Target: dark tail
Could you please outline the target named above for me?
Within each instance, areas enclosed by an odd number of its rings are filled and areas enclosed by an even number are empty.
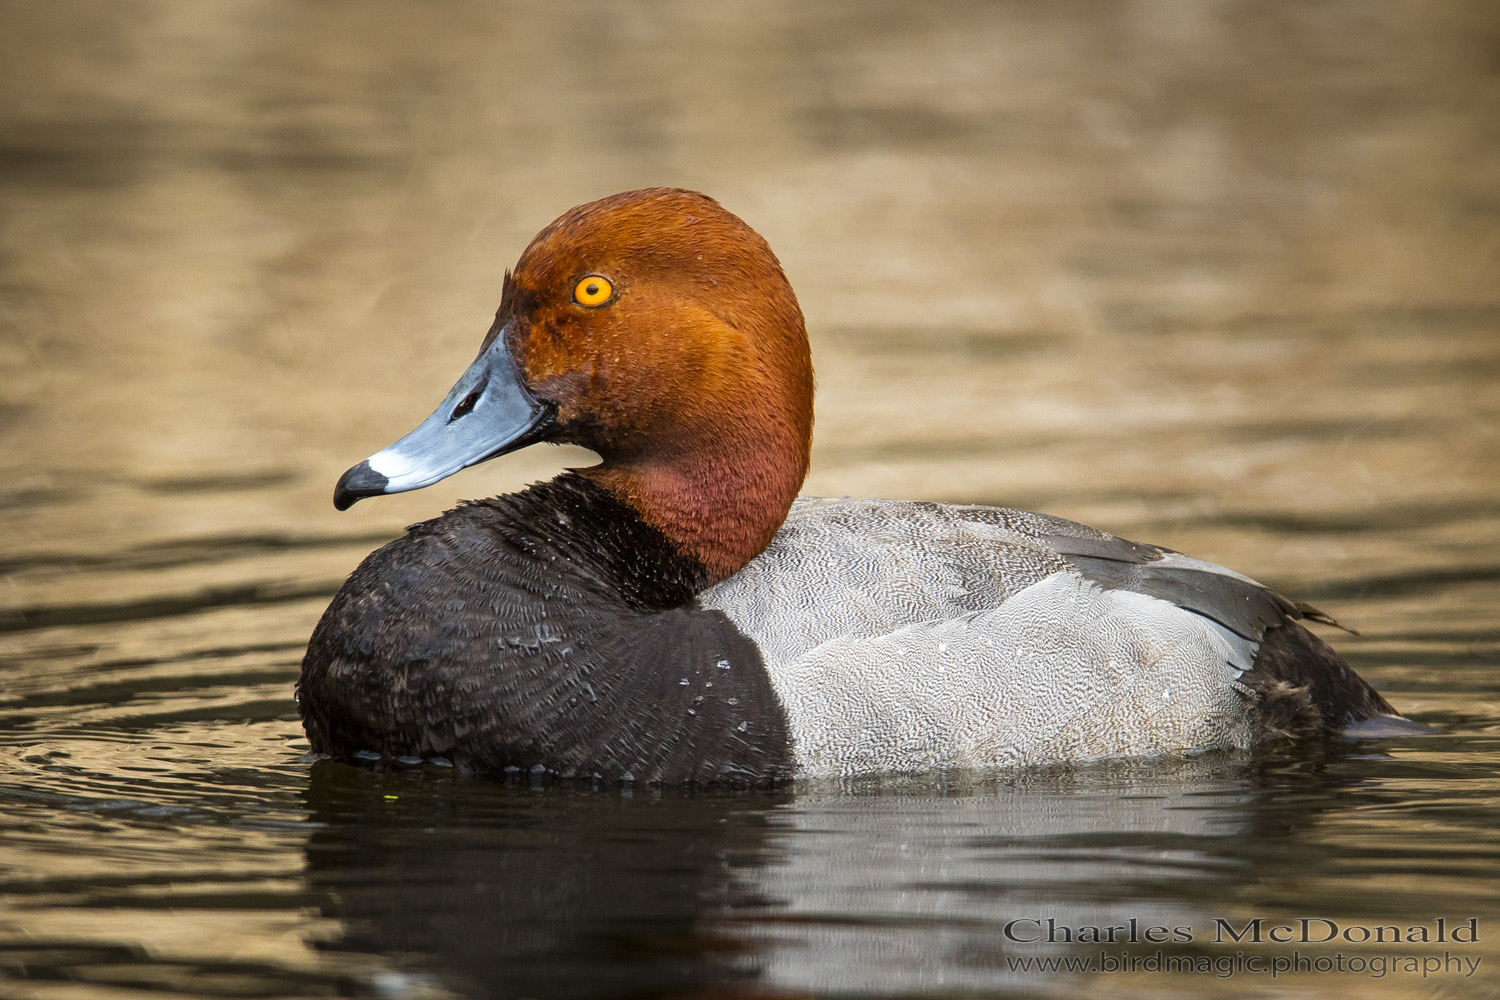
[[[1331,647],[1294,620],[1287,620],[1266,630],[1252,668],[1240,679],[1256,693],[1261,721],[1268,733],[1297,737],[1344,732],[1370,720],[1402,717],[1387,701],[1345,663]]]

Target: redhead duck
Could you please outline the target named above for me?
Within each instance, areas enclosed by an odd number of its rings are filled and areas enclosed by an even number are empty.
[[[1269,737],[1333,732],[1400,716],[1301,623],[1326,617],[1228,569],[1051,516],[989,507],[861,499],[796,498],[810,460],[813,378],[803,316],[779,263],[762,237],[710,198],[687,190],[649,188],[575,207],[540,232],[505,279],[500,307],[475,359],[434,413],[409,435],[347,471],[336,487],[335,506],[430,485],[467,467],[540,441],[581,444],[603,460],[514,494],[464,503],[373,552],[345,583],[313,632],[302,667],[298,703],[313,750],[323,755],[446,758],[468,769],[663,783],[766,783],[794,777],[1045,763],[1250,746]]]

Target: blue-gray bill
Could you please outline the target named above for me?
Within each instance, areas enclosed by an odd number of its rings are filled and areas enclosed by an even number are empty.
[[[345,472],[335,487],[334,506],[345,511],[358,500],[372,496],[404,492],[429,486],[470,466],[519,449],[539,440],[553,418],[553,408],[537,400],[525,385],[508,347],[504,330],[486,345],[432,414],[408,435]]]

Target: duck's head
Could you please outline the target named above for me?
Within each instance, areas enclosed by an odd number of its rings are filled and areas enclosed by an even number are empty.
[[[803,317],[787,279],[766,242],[746,224],[701,193],[675,189],[651,189],[620,194],[574,208],[540,232],[505,279],[500,308],[476,358],[434,413],[409,435],[343,474],[333,500],[341,511],[363,497],[419,489],[470,466],[541,441],[582,445],[602,456],[601,464],[579,471],[632,506],[682,553],[700,562],[711,580],[729,576],[765,548],[784,518],[806,473],[811,434],[813,378]]]

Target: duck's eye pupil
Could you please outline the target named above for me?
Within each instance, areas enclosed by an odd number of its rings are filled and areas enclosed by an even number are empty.
[[[586,294],[590,297],[596,296],[599,291],[599,287],[596,283],[591,283],[586,286]]]

